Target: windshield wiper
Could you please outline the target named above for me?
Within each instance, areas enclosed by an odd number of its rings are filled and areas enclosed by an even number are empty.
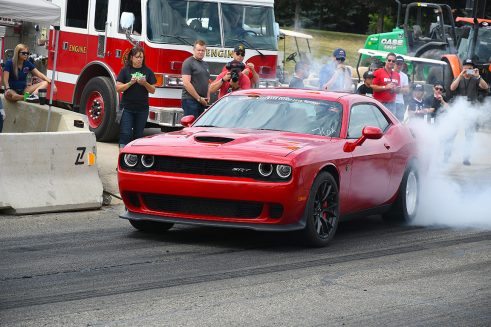
[[[192,127],[217,127],[219,126],[211,125],[196,125],[194,126]]]
[[[248,42],[246,40],[242,39],[229,39],[225,41],[235,41],[241,43],[243,43],[250,48],[256,51],[262,56],[264,56],[264,54],[262,53],[256,48]]]
[[[162,37],[172,37],[181,41],[182,42],[192,46],[193,44],[188,41],[184,38],[176,35],[173,35],[161,34]]]

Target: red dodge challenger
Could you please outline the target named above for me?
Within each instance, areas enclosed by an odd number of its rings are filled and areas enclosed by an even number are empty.
[[[398,121],[384,106],[371,98],[354,94],[288,89],[253,89],[235,92],[221,99],[197,119],[191,115],[182,118],[183,130],[139,139],[127,145],[120,154],[118,171],[119,187],[126,209],[120,217],[127,219],[137,230],[156,231],[168,230],[176,223],[252,229],[263,231],[300,231],[307,242],[314,246],[324,246],[334,237],[339,220],[354,215],[380,213],[390,219],[406,222],[415,216],[418,203],[419,185],[417,152],[415,138],[409,129]]]

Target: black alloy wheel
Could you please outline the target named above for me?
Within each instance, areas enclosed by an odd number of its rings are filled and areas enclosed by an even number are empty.
[[[312,246],[319,247],[326,246],[333,238],[337,229],[339,218],[339,195],[338,186],[335,180],[331,174],[327,172],[321,172],[315,179],[311,189],[306,209],[306,226],[303,232],[305,241]]]

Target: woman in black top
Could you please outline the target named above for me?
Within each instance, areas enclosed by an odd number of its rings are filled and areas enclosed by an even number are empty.
[[[154,93],[156,80],[154,73],[145,65],[144,54],[143,48],[136,46],[129,51],[125,64],[121,70],[117,78],[116,88],[117,92],[123,92],[121,104],[123,111],[120,124],[120,134],[119,147],[122,148],[127,144],[133,140],[142,137],[144,128],[148,118],[149,110],[149,93]]]

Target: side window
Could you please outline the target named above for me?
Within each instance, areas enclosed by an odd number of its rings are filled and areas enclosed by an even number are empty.
[[[383,131],[390,125],[386,118],[382,113],[379,108],[371,104],[357,104],[352,107],[350,111],[350,116],[348,130],[348,138],[358,138],[362,135],[362,131],[364,127],[368,126],[379,127]]]
[[[141,1],[127,0],[121,0],[120,5],[120,10],[118,18],[118,26],[119,24],[119,17],[120,19],[122,13],[125,12],[131,12],[133,13],[135,17],[135,21],[133,25],[133,34],[137,35],[141,35],[142,26],[141,5]],[[119,29],[120,34],[126,32],[124,31],[120,28]]]
[[[90,0],[67,0],[66,17],[66,26],[70,27],[83,28],[87,28],[88,6]]]
[[[104,31],[105,29],[105,24],[107,20],[108,4],[108,0],[97,0],[96,2],[95,11],[94,28],[98,31]]]

